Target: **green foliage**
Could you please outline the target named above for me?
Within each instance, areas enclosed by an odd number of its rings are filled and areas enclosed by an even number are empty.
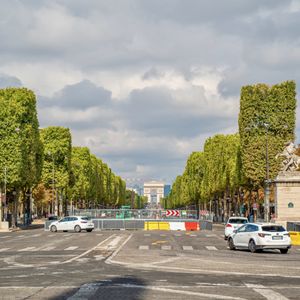
[[[270,178],[274,178],[278,173],[280,166],[280,160],[275,159],[276,154],[283,151],[285,143],[290,141],[294,141],[296,98],[296,89],[294,81],[288,81],[270,87],[264,84],[260,84],[242,87],[240,104],[239,125],[239,129],[241,144],[241,152],[244,182],[249,186],[257,187],[262,186],[266,176],[266,133],[268,137],[269,162],[270,170]],[[268,123],[268,131],[266,132],[266,126],[263,125]]]
[[[72,144],[70,131],[68,128],[60,127],[53,127],[55,126],[45,128],[40,131],[41,137],[42,142],[44,147],[44,161],[42,175],[42,182],[44,183],[45,187],[49,189],[51,186],[54,178],[56,188],[60,188],[64,189],[68,187],[70,182],[71,156],[71,150]]]
[[[1,170],[0,174],[0,178],[3,183],[4,179],[3,169],[7,167],[7,181],[8,187],[23,188],[29,188],[38,183],[41,174],[42,164],[42,146],[39,137],[39,125],[37,117],[36,104],[36,99],[33,92],[24,88],[9,88],[0,90],[0,166]]]

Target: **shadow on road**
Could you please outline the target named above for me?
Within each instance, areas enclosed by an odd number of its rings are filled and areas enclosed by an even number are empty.
[[[96,281],[88,283],[83,284],[77,290],[70,294],[70,292],[47,298],[50,300],[70,300],[85,299],[94,300],[98,299],[113,300],[119,299],[126,300],[140,300],[144,299],[143,295],[144,295],[147,284],[143,281],[134,276],[127,276],[123,277],[117,277],[110,279],[100,281]]]

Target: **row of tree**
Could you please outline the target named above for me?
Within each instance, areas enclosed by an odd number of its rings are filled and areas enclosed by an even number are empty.
[[[213,211],[216,215],[225,218],[231,214],[250,214],[253,209],[253,203],[256,203],[255,208],[260,205],[262,211],[258,207],[258,212],[263,212],[262,204],[264,196],[263,189],[266,178],[274,179],[280,169],[281,160],[275,158],[276,154],[282,152],[286,143],[295,140],[296,88],[294,81],[288,81],[270,87],[264,84],[242,87],[241,94],[239,120],[239,133],[227,135],[216,135],[207,139],[202,152],[194,152],[188,158],[184,172],[174,181],[170,195],[167,199],[167,206],[172,207],[179,207],[191,205]]]
[[[122,204],[125,200],[126,184],[122,179],[114,174],[108,165],[94,155],[85,147],[72,147],[72,141],[70,129],[61,127],[51,127],[40,129],[36,109],[36,98],[33,92],[25,88],[9,88],[0,90],[0,187],[5,216],[12,213],[13,223],[17,222],[17,213],[22,211],[29,220],[32,208],[31,204],[32,194],[39,211],[51,213],[66,212],[67,206],[80,207],[92,207],[115,206]]]

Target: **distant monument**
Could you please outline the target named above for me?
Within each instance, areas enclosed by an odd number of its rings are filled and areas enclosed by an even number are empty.
[[[288,221],[300,221],[300,156],[298,155],[299,151],[293,142],[288,142],[283,152],[278,154],[276,158],[284,156],[286,158],[282,161],[281,170],[276,178],[274,182],[275,186],[275,218],[276,222],[286,226]]]

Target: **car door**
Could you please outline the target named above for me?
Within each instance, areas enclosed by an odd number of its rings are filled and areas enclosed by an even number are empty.
[[[70,217],[70,221],[69,224],[70,222],[69,226],[69,230],[74,230],[74,228],[76,225],[77,223],[78,225],[78,218],[76,217]]]
[[[234,243],[236,246],[240,246],[240,247],[244,246],[244,245],[243,241],[245,237],[244,237],[247,232],[245,231],[246,229],[246,225],[241,226],[238,230],[237,228],[235,235],[234,236]]]
[[[69,218],[70,217],[65,217],[59,221],[57,225],[57,229],[60,230],[68,230]]]
[[[251,234],[253,231],[253,227],[255,227],[251,224],[247,224],[246,226],[245,224],[245,228],[241,236],[240,237],[240,243],[242,247],[248,247],[249,239],[250,241]]]

